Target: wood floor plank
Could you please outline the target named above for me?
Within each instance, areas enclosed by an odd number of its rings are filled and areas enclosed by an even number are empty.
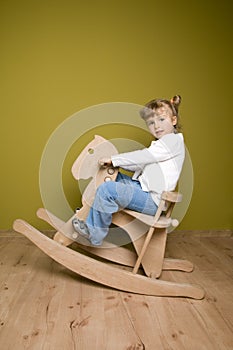
[[[105,324],[109,325],[106,334],[106,348],[114,350],[123,349],[134,349],[141,350],[145,348],[140,338],[135,330],[129,317],[126,309],[122,299],[126,297],[127,293],[121,292],[117,292],[110,290],[104,290],[105,302],[105,310],[104,308],[105,316]]]
[[[204,350],[209,349],[218,350],[214,346],[214,342],[207,335],[205,331],[199,321],[193,313],[192,308],[192,304],[187,300],[180,299],[172,300],[171,301],[169,297],[167,301],[163,299],[159,303],[157,300],[151,301],[154,305],[155,311],[153,314],[155,319],[160,323],[160,328],[163,333],[163,349],[170,348],[176,350],[184,350],[188,349],[193,350],[199,349]]]
[[[0,319],[2,324],[5,324],[5,320],[14,312],[17,305],[21,303],[18,302],[20,296],[23,292],[25,286],[30,283],[30,280],[32,275],[31,273],[33,269],[33,263],[28,260],[29,253],[27,249],[21,250],[20,244],[18,244],[19,249],[16,254],[12,249],[7,252],[6,259],[1,255],[2,261],[0,279]],[[42,254],[36,250],[32,247],[34,254],[34,261]],[[16,248],[14,244],[13,243],[13,248]],[[12,255],[15,255],[13,259]]]
[[[73,305],[72,302],[68,308],[71,308],[72,314],[72,318],[70,315],[69,323],[73,341],[73,345],[75,349],[100,349],[104,348],[105,341],[105,337],[103,336],[105,329],[105,325],[103,299],[103,291],[102,287],[90,282],[85,280],[80,284],[80,288],[76,289],[74,283],[72,293],[70,290],[71,296],[73,293],[73,298],[68,297],[68,300],[74,300]]]
[[[167,339],[167,327],[170,327],[170,325],[166,324],[161,325],[160,320],[161,322],[160,314],[157,318],[157,304],[154,303],[154,298],[152,298],[140,295],[135,295],[130,294],[123,296],[124,304],[135,330],[137,333],[145,349],[168,349],[169,347]],[[163,303],[163,298],[156,298],[158,304]]]
[[[200,242],[204,249],[204,253],[207,249],[210,252],[211,256],[215,256],[217,260],[216,264],[218,268],[229,274],[230,277],[233,278],[233,239],[231,238],[227,239],[223,237],[224,238],[219,238],[215,237],[213,238],[209,238],[208,240],[204,238],[202,238]]]
[[[214,238],[215,245],[213,245],[213,238],[204,238],[204,244],[203,239],[190,237],[187,245],[187,241],[178,240],[177,242],[173,241],[172,246],[178,256],[183,255],[183,257],[190,258],[196,263],[196,272],[186,275],[174,272],[169,272],[165,275],[171,280],[171,278],[180,282],[184,280],[202,285],[207,292],[206,297],[201,304],[189,301],[193,306],[193,311],[196,315],[196,319],[200,319],[202,322],[207,334],[209,334],[209,339],[213,339],[215,345],[212,345],[212,348],[217,347],[216,349],[230,349],[233,342],[233,324],[232,293],[233,289],[232,268],[232,261],[218,247],[218,243],[222,246],[222,238]],[[227,238],[228,241],[232,238]],[[215,332],[216,328],[219,331]]]

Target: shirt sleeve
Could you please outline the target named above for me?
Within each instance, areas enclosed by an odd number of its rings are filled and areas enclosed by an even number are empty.
[[[142,170],[146,164],[152,163],[156,161],[153,155],[146,147],[145,149],[136,151],[118,154],[111,157],[112,163],[114,167],[120,167],[126,170],[133,171]]]
[[[113,166],[120,167],[127,170],[133,171],[142,170],[147,164],[156,163],[168,160],[173,158],[177,155],[179,148],[179,140],[178,135],[173,134],[169,134],[156,141],[152,141],[150,147],[144,149],[131,152],[118,154],[111,157]]]

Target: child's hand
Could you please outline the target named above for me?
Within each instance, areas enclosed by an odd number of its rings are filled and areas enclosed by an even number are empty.
[[[100,158],[98,162],[100,166],[105,167],[113,165],[112,164],[112,163],[111,159],[107,158]]]

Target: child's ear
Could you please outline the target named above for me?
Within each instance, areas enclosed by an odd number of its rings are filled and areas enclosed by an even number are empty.
[[[172,118],[172,124],[175,126],[177,123],[177,118],[178,117],[174,116]]]

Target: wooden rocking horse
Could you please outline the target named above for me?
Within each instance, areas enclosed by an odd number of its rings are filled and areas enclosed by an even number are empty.
[[[76,180],[92,178],[82,195],[82,208],[75,213],[68,221],[64,222],[45,209],[41,208],[37,211],[37,216],[50,224],[57,231],[52,239],[48,237],[21,219],[14,220],[13,229],[23,234],[44,252],[56,261],[76,273],[101,284],[123,291],[147,295],[162,296],[187,297],[201,300],[204,296],[204,290],[199,286],[191,284],[170,282],[159,279],[163,270],[178,270],[188,272],[193,271],[193,264],[186,260],[164,258],[168,227],[178,223],[170,218],[175,203],[180,202],[182,198],[181,194],[174,192],[163,192],[161,201],[155,216],[151,216],[129,210],[123,210],[113,215],[113,224],[124,230],[131,240],[134,250],[126,246],[119,246],[115,244],[106,242],[100,247],[93,247],[85,245],[80,245],[82,251],[76,251],[67,247],[74,242],[77,235],[72,226],[72,220],[75,216],[83,220],[86,218],[94,197],[96,188],[104,181],[114,181],[119,170],[112,167],[99,167],[98,160],[104,156],[107,157],[117,153],[115,146],[110,142],[99,136],[95,136],[94,140],[85,147],[73,165],[72,174]],[[122,265],[131,267],[131,271],[122,269]],[[140,265],[144,271],[143,275],[138,273]],[[118,264],[108,264],[106,260],[111,261]],[[92,254],[84,254],[83,250]],[[94,256],[103,258],[98,259]]]

